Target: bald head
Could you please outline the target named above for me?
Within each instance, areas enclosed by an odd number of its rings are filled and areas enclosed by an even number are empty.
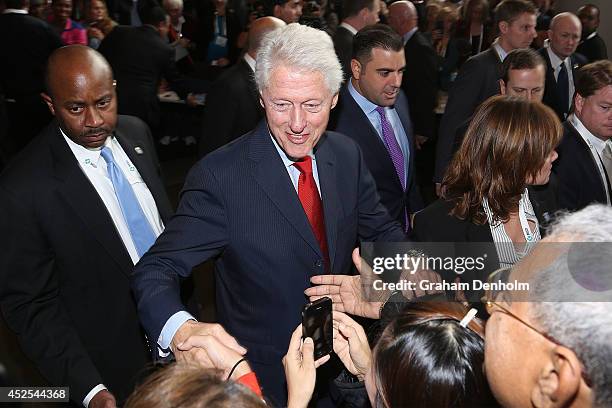
[[[574,53],[580,41],[582,30],[581,23],[577,16],[569,12],[565,12],[556,15],[551,22],[549,32],[550,46],[552,50],[559,58],[564,59]]]
[[[249,31],[249,40],[248,52],[251,57],[255,59],[258,51],[266,34],[282,27],[286,26],[286,23],[282,20],[278,18],[270,16],[262,17],[252,22]]]
[[[51,54],[48,61],[46,74],[47,94],[41,94],[51,112],[56,118],[61,129],[66,136],[76,143],[90,149],[100,148],[111,134],[115,127],[117,120],[116,95],[112,71],[108,63],[101,54],[87,46],[73,45],[60,48]]]
[[[588,4],[583,6],[578,9],[578,17],[580,18],[582,25],[583,33],[587,35],[587,36],[593,32],[598,28],[600,20],[600,15],[599,8],[592,4]]]
[[[413,3],[409,1],[397,1],[389,6],[388,23],[398,34],[403,35],[418,25],[418,15],[415,7]]]
[[[45,80],[47,91],[50,96],[54,95],[54,90],[68,82],[75,82],[80,77],[86,76],[94,78],[103,78],[112,83],[113,79],[112,69],[106,60],[100,53],[89,47],[80,45],[71,45],[69,46],[61,47],[51,54],[48,60],[45,76]]]

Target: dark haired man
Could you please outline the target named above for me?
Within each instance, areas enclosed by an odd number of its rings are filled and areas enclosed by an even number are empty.
[[[51,116],[39,95],[44,89],[44,69],[48,56],[56,49],[62,46],[61,38],[47,23],[36,18],[28,15],[28,0],[5,0],[6,9],[0,15],[0,73],[0,87],[7,98],[15,100],[7,105],[9,123],[8,136],[10,145],[9,150],[18,151],[27,144],[51,120]]]
[[[114,81],[109,65],[99,53],[85,46],[67,46],[59,49],[50,56],[47,71],[47,92],[43,98],[56,119],[7,168],[0,179],[0,220],[2,256],[0,260],[0,305],[8,325],[17,335],[22,349],[52,386],[69,386],[71,400],[88,408],[115,407],[115,398],[120,403],[130,394],[138,376],[150,358],[128,281],[134,265],[162,231],[172,212],[162,183],[150,134],[141,120],[117,115]]]
[[[271,1],[271,15],[282,20],[287,24],[294,23],[298,22],[302,14],[302,2],[299,0],[268,0]]]
[[[352,77],[342,88],[338,105],[335,130],[349,136],[360,145],[366,165],[375,179],[381,202],[393,218],[402,224],[406,231],[409,225],[409,215],[421,209],[423,205],[414,174],[414,136],[406,97],[401,89],[402,79],[406,63],[402,38],[390,28],[384,25],[379,24],[360,29],[353,41]]]
[[[157,92],[159,83],[162,78],[166,79],[172,87],[183,99],[187,95],[179,81],[181,77],[175,65],[175,50],[165,41],[169,28],[169,17],[161,6],[156,5],[152,7],[142,7],[140,15],[143,25],[138,27],[118,26],[103,40],[98,50],[107,59],[113,70],[117,83],[117,90],[119,113],[138,117],[148,124],[154,135],[157,135],[160,124],[160,107]]]
[[[488,49],[468,59],[461,69],[457,78],[450,91],[447,106],[440,125],[437,148],[434,180],[439,184],[452,157],[453,142],[457,128],[471,116],[478,105],[488,98],[498,93],[501,64],[509,52],[515,49],[528,47],[537,35],[535,30],[536,20],[536,10],[533,4],[524,0],[503,0],[495,9],[495,21],[499,34],[493,45]]]
[[[573,211],[581,209],[594,202],[611,204],[612,162],[612,63],[607,59],[583,66],[578,72],[576,83],[576,91],[573,103],[573,112],[564,123],[564,135],[561,143],[557,149],[559,156],[553,167],[553,171],[557,176],[559,184],[559,207]]]
[[[598,60],[607,59],[607,48],[605,43],[597,32],[600,21],[600,11],[598,7],[592,4],[588,4],[579,8],[577,13],[582,25],[582,40],[576,51],[587,58],[590,63]]]
[[[333,38],[334,47],[340,61],[345,76],[345,80],[351,77],[351,65],[353,37],[358,31],[367,26],[378,23],[380,6],[379,0],[343,0],[342,7],[344,17]]]

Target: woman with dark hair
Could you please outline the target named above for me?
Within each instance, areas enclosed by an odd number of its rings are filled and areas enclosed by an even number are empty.
[[[422,302],[410,304],[386,326],[372,352],[363,328],[346,314],[334,310],[334,350],[348,371],[360,381],[359,385],[339,383],[336,379],[336,384],[340,390],[350,390],[352,403],[358,405],[368,397],[373,408],[409,407],[413,408],[448,407],[486,407],[497,406],[490,392],[483,369],[484,357],[484,332],[482,322],[460,303],[446,302]],[[287,371],[288,384],[292,382],[291,373]]]
[[[460,17],[456,29],[456,38],[462,40],[462,62],[471,56],[475,55],[489,48],[493,39],[489,18],[489,4],[488,0],[468,0],[464,2],[460,12]]]
[[[553,111],[541,103],[503,96],[495,96],[484,102],[477,111],[468,129],[467,133],[442,182],[443,197],[414,216],[414,236],[417,241],[434,242],[494,242],[497,258],[495,268],[512,265],[525,255],[544,233],[543,227],[557,209],[556,198],[551,188],[544,187],[549,181],[552,163],[558,157],[555,149],[561,139],[562,127]]]

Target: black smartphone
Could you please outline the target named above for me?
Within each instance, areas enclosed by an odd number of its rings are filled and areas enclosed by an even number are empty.
[[[312,337],[314,344],[314,359],[316,360],[332,352],[333,348],[333,332],[332,309],[332,300],[328,297],[324,297],[311,303],[305,305],[302,312],[302,325],[303,331],[302,338]]]

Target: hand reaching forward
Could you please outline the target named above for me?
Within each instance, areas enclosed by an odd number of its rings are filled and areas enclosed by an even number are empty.
[[[380,308],[386,298],[383,296],[375,301],[367,301],[363,295],[362,285],[366,285],[371,284],[375,276],[370,267],[360,258],[359,249],[356,248],[352,254],[353,261],[360,275],[356,276],[340,275],[319,275],[311,277],[311,282],[316,285],[305,290],[305,294],[309,297],[311,302],[325,296],[331,297],[333,304],[333,310],[359,316],[377,319],[379,318]]]
[[[171,348],[174,353],[177,362],[197,363],[208,368],[219,368],[221,356],[214,353],[217,352],[226,356],[215,347],[219,344],[230,349],[237,355],[242,356],[246,355],[246,349],[238,344],[234,337],[228,334],[221,325],[210,323],[201,323],[190,320],[182,324],[174,336],[171,344]],[[189,341],[191,337],[198,337],[201,336],[210,336],[208,337],[193,339]],[[217,358],[215,366],[214,358]]]
[[[333,343],[334,351],[338,356],[348,371],[352,374],[357,376],[360,381],[363,381],[366,374],[370,367],[372,358],[369,343],[366,335],[362,326],[345,314],[341,312],[333,312],[334,328],[334,339]]]
[[[302,325],[300,324],[292,334],[288,350],[282,361],[284,368],[287,382],[288,396],[288,408],[298,408],[307,407],[315,387],[316,377],[316,368],[328,361],[330,357],[329,355],[322,357],[316,361],[314,359],[314,344],[312,338],[307,338],[302,342]]]

